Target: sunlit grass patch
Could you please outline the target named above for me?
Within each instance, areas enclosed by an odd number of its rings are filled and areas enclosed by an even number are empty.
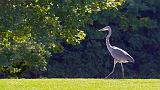
[[[160,90],[160,80],[158,79],[1,79],[0,82],[0,90]]]

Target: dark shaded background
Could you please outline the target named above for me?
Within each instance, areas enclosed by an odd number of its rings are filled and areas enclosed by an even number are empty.
[[[121,48],[125,50],[135,59],[135,63],[129,63],[124,65],[125,71],[125,78],[160,78],[160,32],[159,28],[160,22],[160,9],[159,0],[126,0],[123,7],[119,7],[119,11],[113,10],[103,11],[96,14],[92,14],[93,18],[93,25],[87,25],[84,29],[87,34],[87,39],[77,46],[73,46],[65,43],[62,44],[65,48],[63,53],[56,54],[50,59],[47,72],[46,71],[45,76],[52,78],[52,77],[61,78],[103,78],[112,71],[113,63],[113,59],[109,53],[105,45],[105,37],[107,34],[107,32],[98,32],[97,30],[102,28],[107,25],[111,25],[113,32],[110,40],[111,44]],[[121,76],[121,67],[117,64],[115,72],[111,77],[120,78]]]

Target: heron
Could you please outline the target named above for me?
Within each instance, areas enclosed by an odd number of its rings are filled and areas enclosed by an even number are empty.
[[[108,35],[106,37],[106,45],[108,50],[113,58],[114,62],[113,68],[112,71],[104,78],[107,78],[112,74],[114,73],[114,70],[117,63],[120,63],[121,64],[122,72],[122,76],[124,79],[124,70],[123,63],[135,62],[133,61],[135,61],[131,55],[128,54],[130,53],[128,53],[122,49],[115,46],[112,46],[110,43],[109,38],[111,37],[112,31],[111,27],[109,26],[105,26],[105,27],[97,31],[109,31]]]

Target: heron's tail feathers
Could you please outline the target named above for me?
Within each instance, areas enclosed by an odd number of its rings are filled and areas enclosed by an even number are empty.
[[[134,57],[129,56],[128,59],[128,61],[134,63],[136,61],[132,58]]]

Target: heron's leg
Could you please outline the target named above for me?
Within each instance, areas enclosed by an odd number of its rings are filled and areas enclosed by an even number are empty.
[[[113,73],[117,62],[116,63],[116,59],[114,59],[114,63],[112,71],[109,75],[108,73],[108,76],[104,77],[107,78]]]
[[[123,64],[121,62],[122,72],[122,76],[124,79],[124,71]]]

